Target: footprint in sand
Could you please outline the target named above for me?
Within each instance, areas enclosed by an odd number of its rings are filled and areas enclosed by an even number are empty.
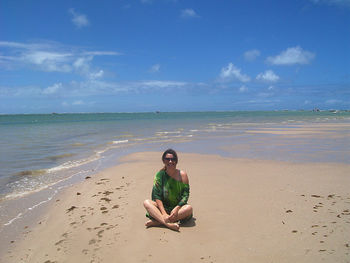
[[[95,244],[96,243],[96,239],[92,239],[89,241],[89,245]]]
[[[63,239],[61,240],[59,240],[59,241],[54,244],[56,245],[60,245],[66,240]]]
[[[343,215],[350,215],[350,211],[347,209],[343,211],[342,214]]]
[[[97,234],[98,237],[101,238],[102,238],[102,234],[104,231],[105,230],[100,230]]]
[[[68,213],[72,211],[78,207],[74,206],[70,206],[72,207],[68,208],[66,213]]]

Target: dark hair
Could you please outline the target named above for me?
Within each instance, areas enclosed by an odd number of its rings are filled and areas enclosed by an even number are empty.
[[[172,149],[168,149],[163,153],[162,158],[163,163],[165,160],[166,155],[168,154],[172,154],[175,159],[175,162],[177,165],[178,161],[178,157],[176,151]],[[163,167],[162,170],[165,170],[166,168],[167,167]]]

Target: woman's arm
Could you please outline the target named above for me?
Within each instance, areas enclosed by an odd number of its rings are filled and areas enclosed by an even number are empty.
[[[190,187],[189,186],[189,180],[186,172],[182,171],[180,173],[182,181],[185,185],[181,195],[181,198],[178,204],[179,208],[184,205],[188,203],[187,202],[189,198]]]
[[[158,199],[155,200],[155,201],[157,204],[157,206],[163,216],[166,215],[168,216],[167,212],[165,211],[164,206],[162,201]]]
[[[161,172],[158,172],[155,177],[152,192],[152,200],[154,200],[156,202],[157,206],[164,218],[165,219],[167,219],[169,215],[167,213],[164,208],[163,201],[163,190],[162,192],[163,187],[163,183],[162,176]]]

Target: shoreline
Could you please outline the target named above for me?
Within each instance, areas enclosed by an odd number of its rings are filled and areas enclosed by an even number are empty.
[[[182,257],[174,256],[169,262],[185,259],[195,261],[204,260],[216,262],[230,262],[233,248],[241,262],[250,262],[254,259],[264,262],[272,258],[280,262],[316,262],[323,258],[327,261],[333,259],[344,259],[350,252],[346,244],[350,245],[349,241],[339,231],[350,232],[350,216],[345,212],[350,203],[350,196],[346,188],[350,181],[346,176],[350,171],[350,164],[318,163],[298,163],[230,158],[216,155],[192,154],[179,152],[179,168],[185,169],[189,174],[191,189],[190,203],[194,206],[194,220],[191,225],[182,227],[179,234],[163,228],[155,228],[145,229],[143,224],[146,220],[142,201],[149,197],[155,172],[161,165],[159,152],[137,152],[121,158],[118,164],[64,190],[50,206],[35,225],[23,229],[22,240],[9,244],[11,253],[4,253],[5,260],[0,262],[39,262],[47,260],[65,262],[92,259],[96,262],[108,262],[112,259],[134,262],[160,262],[162,257],[170,255],[169,246],[183,242],[176,250],[186,254],[188,242],[194,242],[193,253]],[[160,255],[156,255],[151,243],[155,243],[161,248],[166,249]],[[269,238],[268,244],[260,244],[263,238]],[[219,253],[212,250],[212,246],[220,248]],[[291,246],[295,246],[294,252],[288,251]],[[128,257],[126,253],[136,252]],[[129,235],[135,232],[136,238]],[[218,218],[223,220],[217,225]],[[212,207],[211,212],[205,206]],[[282,252],[288,254],[282,258]],[[305,254],[305,259],[300,258]]]

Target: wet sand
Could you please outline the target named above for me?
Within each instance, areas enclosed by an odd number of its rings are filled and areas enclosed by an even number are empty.
[[[34,226],[23,226],[23,235],[17,240],[7,240],[11,248],[0,258],[2,262],[172,262],[349,262],[350,254],[350,164],[316,163],[292,163],[272,161],[226,158],[214,155],[186,154],[179,152],[180,161],[178,167],[187,171],[190,180],[191,192],[189,203],[194,206],[194,219],[180,228],[180,233],[161,227],[145,228],[145,211],[142,204],[143,200],[150,197],[154,174],[161,168],[160,152],[142,152],[124,157],[121,164],[90,177],[68,189],[58,197]]]

